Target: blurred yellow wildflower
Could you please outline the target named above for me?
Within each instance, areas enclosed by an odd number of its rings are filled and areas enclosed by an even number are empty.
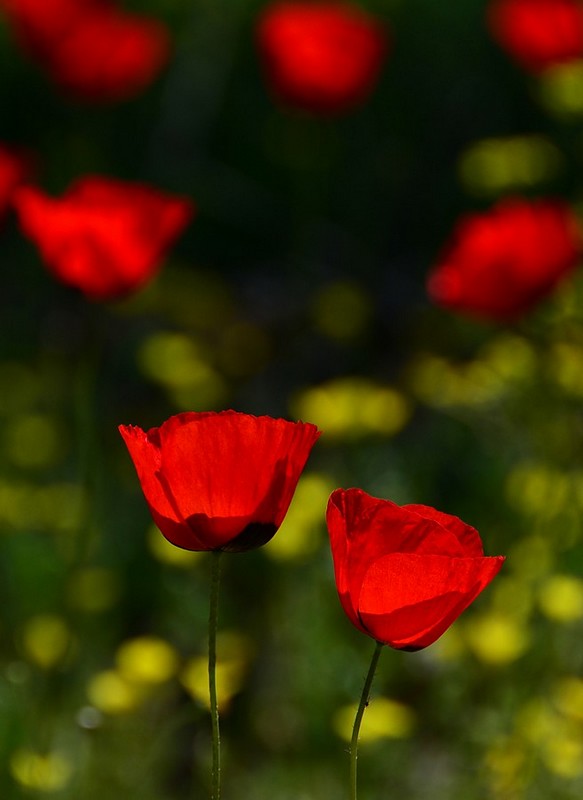
[[[117,670],[122,678],[130,682],[136,682],[142,684],[153,684],[162,683],[173,677],[178,670],[180,660],[177,651],[169,643],[162,639],[154,637],[143,636],[126,641],[118,649],[116,655]]]
[[[555,574],[547,578],[542,584],[539,590],[538,600],[542,612],[548,617],[558,622],[571,622],[583,618],[583,580],[569,575]]]
[[[144,689],[144,684],[130,681],[117,671],[113,670],[106,670],[98,673],[91,678],[87,688],[87,692],[90,703],[97,709],[105,714],[114,715],[129,713],[136,709],[143,701],[147,697],[147,693]]]
[[[227,709],[233,697],[240,692],[244,684],[252,652],[251,645],[246,637],[236,632],[221,632],[217,638],[217,654],[216,677],[218,704],[223,711]],[[187,663],[180,676],[180,681],[188,693],[197,701],[208,708],[210,707],[209,693],[208,660],[207,655],[192,657]]]
[[[575,778],[583,775],[583,739],[581,735],[560,733],[551,737],[545,742],[541,752],[542,759],[550,771],[564,778]]]
[[[401,703],[385,697],[377,697],[372,700],[363,717],[360,732],[360,742],[374,741],[383,738],[406,738],[412,734],[415,724],[415,715],[412,709]],[[351,740],[352,730],[357,709],[357,704],[350,704],[339,709],[335,714],[332,721],[332,726],[337,735],[347,741]]]
[[[554,701],[557,708],[564,716],[583,722],[583,679],[573,676],[561,679],[555,687],[554,696]]]
[[[338,438],[354,439],[370,434],[390,436],[399,432],[407,423],[411,415],[411,407],[409,401],[398,391],[388,386],[383,386],[364,378],[354,377],[347,377],[333,380],[319,386],[306,389],[298,395],[292,405],[293,416],[302,419],[308,419],[325,431],[327,440]]]
[[[73,766],[70,760],[60,753],[54,752],[42,754],[26,749],[19,749],[10,756],[10,772],[15,781],[25,789],[49,793],[61,790],[68,784],[73,772]]]
[[[278,533],[264,548],[266,554],[278,560],[283,560],[301,558],[314,552],[321,541],[320,530],[324,523],[326,505],[328,498],[334,487],[334,482],[328,476],[318,473],[307,473],[302,476],[298,485],[288,512]]]
[[[568,475],[546,464],[537,462],[524,462],[513,469],[508,476],[506,486],[507,499],[512,506],[523,513],[551,518],[561,512],[571,500],[573,484]]]
[[[24,626],[22,634],[23,649],[28,659],[43,669],[50,669],[63,661],[69,650],[72,640],[71,632],[65,620],[60,616],[53,614],[42,614],[29,619]]]
[[[465,187],[477,194],[492,194],[529,187],[553,178],[559,170],[562,161],[560,151],[545,137],[538,135],[528,135],[483,139],[473,144],[462,153],[458,163],[458,169],[461,180]]]
[[[576,116],[583,113],[583,61],[573,59],[564,64],[558,65],[546,70],[540,78],[539,88],[541,99],[548,110],[560,116]]]
[[[193,338],[181,333],[167,332],[159,332],[148,337],[138,351],[137,358],[143,374],[162,385],[179,408],[186,410],[201,410],[220,405],[225,393],[225,387],[222,378],[206,359],[202,348]]]
[[[464,626],[464,637],[469,648],[479,660],[492,665],[504,665],[517,659],[528,649],[530,638],[528,631],[523,623],[499,612],[487,612],[480,616],[476,615],[472,617],[471,622]]]

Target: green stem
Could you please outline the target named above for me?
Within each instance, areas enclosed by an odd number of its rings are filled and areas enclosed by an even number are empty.
[[[383,642],[377,642],[375,648],[370,665],[361,696],[353,727],[350,749],[350,800],[357,800],[357,761],[358,741],[361,723],[365,710],[369,703],[371,687],[380,655],[383,646]]]
[[[209,641],[208,664],[210,702],[212,729],[212,773],[211,800],[220,800],[220,746],[219,713],[217,699],[216,676],[216,644],[218,613],[218,605],[220,578],[220,561],[221,551],[212,551],[212,569],[210,599],[209,626]]]

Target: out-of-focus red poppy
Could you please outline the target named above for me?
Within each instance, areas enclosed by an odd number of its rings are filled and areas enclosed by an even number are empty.
[[[190,220],[194,212],[194,205],[189,199],[166,194],[146,185],[97,176],[86,176],[78,181],[60,198],[50,197],[36,187],[24,186],[15,191],[14,203],[23,232],[35,242],[47,267],[61,281],[80,290],[92,300],[106,300],[118,298],[139,288],[158,270],[166,251]]]
[[[398,506],[390,501],[375,498],[358,489],[338,490],[331,495],[327,510],[327,522],[333,558],[337,589],[343,609],[357,628],[377,641],[402,650],[419,650],[435,642],[491,581],[500,570],[505,557],[485,557],[479,535],[475,529],[455,517],[423,505]]]
[[[17,187],[29,178],[33,165],[32,159],[30,155],[18,150],[0,144],[0,220],[3,218],[7,210],[10,205]]]
[[[389,42],[383,25],[356,5],[332,0],[309,2],[302,0],[283,0],[267,7],[259,18],[257,29],[257,40],[267,80],[275,95],[287,104],[316,114],[331,115],[346,112],[363,103],[371,92],[378,78]]]
[[[50,77],[58,84],[75,95],[87,100],[104,102],[119,101],[135,96],[151,82],[166,62],[169,51],[169,38],[166,28],[158,21],[145,17],[124,13],[114,8],[104,8],[85,15],[63,36],[52,50],[46,62]]]
[[[527,201],[519,198],[502,200],[487,212],[466,215],[458,222],[451,239],[428,278],[427,287],[430,298],[441,306],[480,318],[499,321],[509,321],[520,317],[548,295],[558,283],[574,269],[581,253],[582,237],[580,226],[574,214],[566,204],[558,200]]]
[[[316,426],[309,423],[296,423],[264,416],[257,417],[232,411],[218,413],[202,413],[188,412],[171,417],[162,426],[145,432],[137,426],[119,426],[137,471],[141,486],[155,523],[170,542],[185,549],[199,551],[209,550],[244,551],[261,546],[271,539],[284,519],[300,476],[312,448],[320,434]]]
[[[44,56],[74,24],[86,14],[97,8],[111,4],[106,0],[0,0],[0,9],[5,15],[20,44],[33,55]]]
[[[526,70],[537,73],[555,65],[581,58],[583,54],[583,4],[578,0],[493,0],[488,7],[487,18],[490,30],[498,43]]]
[[[98,102],[116,102],[135,96],[151,82],[167,60],[169,51],[169,37],[165,26],[156,20],[143,16],[127,13],[108,0],[0,0],[20,42],[44,67],[49,77],[58,85],[78,98]]]

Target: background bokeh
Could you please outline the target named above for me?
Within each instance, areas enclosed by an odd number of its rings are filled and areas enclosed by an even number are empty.
[[[10,215],[0,234],[0,798],[183,800],[208,796],[211,727],[207,707],[206,646],[210,556],[173,549],[153,527],[117,424],[157,425],[177,411],[233,409],[315,422],[322,430],[283,526],[270,545],[250,553],[223,557],[219,661],[225,800],[339,800],[347,794],[347,737],[374,644],[351,626],[337,601],[323,513],[332,488],[354,486],[401,503],[418,501],[457,515],[480,530],[488,555],[508,555],[501,575],[438,643],[422,653],[383,652],[362,735],[359,782],[362,799],[406,796],[412,800],[574,800],[583,794],[583,460],[583,281],[579,273],[517,325],[485,325],[430,306],[424,279],[459,215],[513,193],[562,196],[576,208],[583,199],[583,68],[579,61],[537,77],[525,73],[494,43],[485,25],[485,0],[359,0],[391,30],[391,48],[378,85],[367,104],[342,118],[322,119],[278,106],[266,89],[253,37],[260,0],[126,0],[123,7],[153,16],[169,28],[174,48],[168,66],[141,95],[124,103],[93,105],[66,97],[19,48],[4,20],[0,21],[0,139],[35,153],[38,183],[56,195],[80,174],[97,173],[145,183],[193,198],[199,211],[153,282],[125,301],[96,305],[54,281]]]

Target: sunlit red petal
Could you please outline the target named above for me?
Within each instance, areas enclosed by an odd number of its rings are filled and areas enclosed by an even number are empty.
[[[429,519],[433,520],[455,535],[461,546],[463,553],[466,557],[480,557],[484,555],[483,546],[479,535],[476,529],[465,523],[458,517],[437,510],[429,506],[418,504],[408,504],[402,507],[416,513],[425,519]]]
[[[520,317],[548,295],[556,285],[570,274],[578,263],[582,248],[581,227],[573,212],[565,203],[557,200],[528,201],[517,198],[502,201],[486,212],[468,215],[460,220],[453,233],[449,243],[428,276],[427,289],[432,300],[443,307],[462,312],[480,318],[507,321]]]
[[[315,113],[334,114],[345,112],[362,103],[370,93],[377,79],[387,48],[387,35],[380,23],[356,5],[342,2],[307,2],[300,0],[284,0],[268,6],[260,17],[257,30],[258,43],[263,59],[267,79],[275,94],[289,104]]]
[[[202,542],[197,541],[195,532],[189,530],[174,503],[171,495],[159,479],[161,457],[157,429],[149,432],[145,432],[137,426],[125,426],[121,425],[119,430],[125,442],[135,467],[146,500],[155,523],[167,539],[177,545],[189,549],[205,549]],[[193,548],[193,544],[199,545]]]
[[[540,72],[557,64],[567,63],[583,56],[583,7],[579,0],[494,0],[488,7],[487,15],[489,27],[494,37],[511,56],[526,69],[535,72]]]
[[[23,232],[35,242],[47,267],[62,281],[81,290],[93,300],[114,299],[137,289],[159,269],[166,250],[192,216],[193,204],[187,199],[168,195],[147,186],[87,175],[60,198],[51,198],[35,187],[22,187],[15,193],[14,202]]]
[[[164,26],[155,20],[123,13],[117,8],[106,8],[84,16],[63,36],[52,50],[47,60],[48,70],[54,80],[77,95],[89,100],[106,101],[122,100],[134,96],[148,85],[166,62],[169,51],[169,36]]]
[[[229,412],[218,414],[188,415],[172,418],[159,429],[162,454],[161,474],[167,481],[182,516],[194,527],[200,524],[205,527],[204,537],[209,549],[220,547],[236,537],[251,523],[272,526],[272,535],[282,522],[311,449],[319,434],[315,426]]]
[[[399,649],[418,649],[432,644],[473,601],[498,573],[504,561],[503,557],[460,558],[412,553],[397,553],[384,556],[373,563],[364,577],[358,603],[358,611],[362,623],[373,638]]]

